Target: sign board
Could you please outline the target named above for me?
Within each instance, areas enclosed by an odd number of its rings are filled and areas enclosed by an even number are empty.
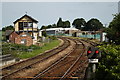
[[[98,59],[89,59],[89,63],[98,63]]]

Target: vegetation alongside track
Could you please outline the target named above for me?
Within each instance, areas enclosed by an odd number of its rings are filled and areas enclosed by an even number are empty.
[[[115,14],[113,19],[112,22],[111,21],[108,27],[105,31],[107,32],[107,35],[106,35],[109,41],[109,43],[105,43],[102,45],[98,47],[102,50],[102,56],[98,66],[98,68],[96,72],[96,80],[120,80],[120,12],[119,14]]]
[[[105,80],[120,80],[120,45],[114,45],[106,44],[108,45],[103,45],[98,47],[102,50],[102,58],[99,63],[98,68],[96,72],[96,80],[102,80],[100,79]]]
[[[37,55],[46,51],[47,50],[49,50],[59,45],[60,41],[58,40],[53,40],[49,43],[44,43],[44,45],[42,47],[33,45],[31,46],[27,46],[15,44],[8,43],[10,44],[6,43],[3,43],[2,46],[2,54],[11,54],[15,57],[17,57],[23,59],[33,57]]]

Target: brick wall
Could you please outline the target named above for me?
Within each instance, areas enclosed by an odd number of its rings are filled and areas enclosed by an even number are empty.
[[[22,33],[15,38],[15,43],[18,44],[22,44],[28,46],[32,45],[33,43],[32,37],[28,35],[23,32],[24,33]],[[26,36],[25,37],[25,35],[26,35]],[[24,42],[24,43],[23,44],[23,42]]]
[[[9,37],[9,41],[12,43],[15,43],[15,37],[19,36],[18,35],[16,32],[12,32]]]

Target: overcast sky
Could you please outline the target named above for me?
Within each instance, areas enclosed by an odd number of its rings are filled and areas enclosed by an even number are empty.
[[[57,23],[57,22],[60,16],[61,17],[63,21],[68,20],[72,23],[74,19],[79,18],[83,18],[87,21],[91,19],[92,18],[96,18],[100,20],[103,24],[107,24],[112,21],[113,17],[112,14],[114,14],[118,13],[118,2],[2,2],[2,26],[14,25],[13,24],[13,22],[17,19],[24,15],[26,11],[28,15],[29,15],[40,22],[38,24],[39,29],[42,25],[47,25]]]
[[[118,7],[118,11],[120,14],[120,2],[119,0]]]

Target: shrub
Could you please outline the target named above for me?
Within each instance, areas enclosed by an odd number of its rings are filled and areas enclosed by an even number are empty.
[[[50,39],[55,40],[58,38],[55,36],[49,36]]]
[[[40,47],[35,45],[31,45],[30,47],[29,45],[29,49],[34,49],[32,50],[40,49]]]
[[[120,45],[115,46],[117,45],[112,45],[106,44],[108,45],[102,45],[98,47],[102,50],[102,59],[100,60],[98,68],[96,72],[96,80],[102,80],[100,79],[107,80],[120,80],[120,73],[119,75],[120,71],[120,53],[119,55],[120,51]]]

